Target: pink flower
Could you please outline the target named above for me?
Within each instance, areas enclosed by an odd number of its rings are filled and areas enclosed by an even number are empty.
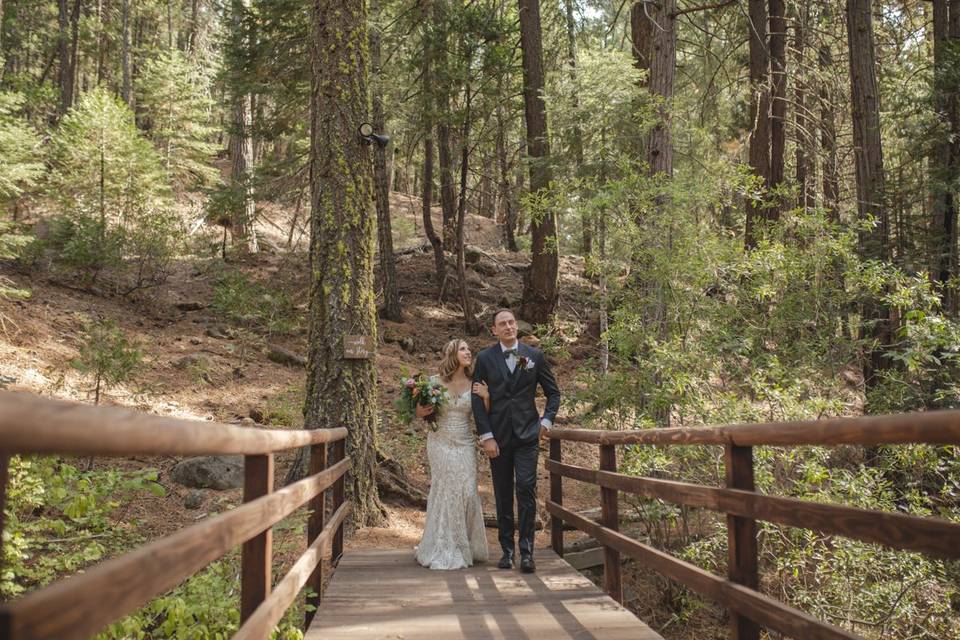
[[[405,384],[407,388],[412,388],[415,386],[415,382],[413,378],[409,378],[405,380]]]

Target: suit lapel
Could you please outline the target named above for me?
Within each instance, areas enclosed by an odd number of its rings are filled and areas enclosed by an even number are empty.
[[[516,366],[512,374],[510,374],[509,389],[513,392],[522,375],[523,370],[520,363],[520,357],[525,356],[529,359],[529,355],[525,351],[526,345],[518,341],[517,348]],[[507,367],[505,363],[503,367]],[[507,368],[508,374],[509,372],[509,368]]]
[[[509,387],[511,383],[511,373],[506,364],[506,360],[499,342],[492,347],[491,348],[491,355],[495,360],[498,368],[501,374],[507,382]]]

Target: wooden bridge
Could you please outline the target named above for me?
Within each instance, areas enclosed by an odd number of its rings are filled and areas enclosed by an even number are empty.
[[[620,555],[626,555],[730,610],[730,638],[758,640],[762,627],[802,640],[855,639],[859,636],[817,619],[759,592],[757,521],[766,521],[949,558],[960,558],[960,525],[940,519],[830,505],[760,494],[754,490],[753,446],[960,444],[960,411],[804,422],[630,431],[552,429],[549,461],[552,550],[538,550],[538,573],[527,575],[481,566],[466,571],[436,572],[417,568],[409,551],[366,551],[343,554],[343,523],[351,507],[344,499],[344,475],[351,465],[345,454],[346,430],[274,431],[160,417],[116,409],[90,407],[0,391],[0,532],[10,456],[20,454],[107,456],[240,454],[245,456],[244,504],[11,602],[0,605],[0,640],[87,638],[170,589],[238,545],[242,545],[241,626],[234,638],[265,639],[306,586],[317,609],[307,615],[307,638],[503,639],[549,638],[644,639],[660,637],[621,606]],[[726,514],[729,546],[727,576],[715,575],[619,533],[618,498],[620,491]],[[725,449],[726,487],[710,487],[616,473],[618,445],[719,446]],[[310,509],[306,551],[279,582],[272,579],[272,527],[304,505]],[[562,560],[564,521],[596,538],[604,548],[604,594]],[[563,477],[601,487],[601,516],[599,524],[563,507]],[[309,477],[274,492],[274,453],[303,446],[311,447]],[[562,462],[562,441],[592,442],[600,446],[600,469],[589,469]],[[338,567],[321,596],[323,562]]]

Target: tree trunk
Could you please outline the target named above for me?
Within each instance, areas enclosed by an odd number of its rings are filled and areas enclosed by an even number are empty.
[[[133,107],[133,100],[131,74],[130,27],[130,0],[122,0],[121,13],[122,30],[121,39],[122,94],[122,98],[128,106]]]
[[[549,143],[546,107],[543,96],[544,80],[539,0],[518,0],[519,7],[527,147],[530,160],[530,190],[536,196],[545,195],[553,179],[549,163]],[[532,323],[546,323],[550,320],[558,300],[558,264],[559,253],[556,212],[549,204],[532,214],[531,229],[532,241],[531,245],[532,261],[525,278],[521,316]]]
[[[749,62],[750,84],[752,94],[750,112],[752,127],[749,144],[749,164],[754,175],[760,178],[760,194],[746,197],[746,208],[745,247],[749,249],[756,246],[758,222],[766,216],[766,190],[770,184],[770,128],[769,109],[770,93],[768,72],[769,60],[767,49],[767,14],[765,0],[749,0]]]
[[[498,101],[496,109],[496,144],[499,179],[498,180],[498,196],[500,203],[498,209],[501,213],[505,242],[508,250],[515,252],[519,250],[516,242],[515,233],[517,218],[511,191],[508,156],[506,145],[505,119],[502,102]],[[497,94],[502,95],[502,83]]]
[[[385,148],[374,143],[373,147],[374,179],[374,190],[376,203],[379,257],[379,268],[383,297],[382,317],[399,322],[402,318],[393,248],[390,212],[388,175]],[[385,120],[382,85],[379,80],[374,80],[372,84],[372,116],[375,132],[385,132]],[[369,28],[369,42],[372,65],[376,79],[381,77],[381,35],[379,26],[374,21]]]
[[[460,189],[459,194],[456,227],[456,241],[457,271],[460,297],[464,315],[465,329],[469,335],[476,335],[480,333],[481,325],[474,312],[466,278],[465,255],[465,239],[464,230],[467,195],[467,185],[469,154],[469,140],[471,121],[472,94],[469,79],[465,88],[465,114],[460,136],[461,152]]]
[[[787,88],[786,63],[786,9],[784,0],[769,0],[769,26],[771,94],[772,92],[770,130],[770,169],[769,186],[774,189],[782,186],[784,179],[784,168],[786,136]],[[780,197],[776,195],[771,202],[767,217],[774,220],[779,218],[782,203]]]
[[[347,449],[353,466],[348,481],[352,495],[355,520],[359,526],[379,525],[386,517],[378,496],[375,478],[377,439],[376,367],[374,359],[344,360],[344,340],[347,335],[366,335],[377,343],[373,277],[371,160],[368,147],[359,143],[356,124],[367,121],[367,14],[364,0],[314,0],[311,22],[311,208],[309,343],[306,397],[304,412],[306,428],[344,427],[348,430]]]
[[[650,176],[661,175],[669,180],[673,174],[673,151],[670,126],[670,102],[673,95],[676,64],[676,37],[675,24],[676,0],[663,0],[659,4],[649,6],[650,15],[653,20],[653,24],[650,57],[649,91],[659,103],[658,120],[650,132],[647,147],[647,158]],[[662,197],[658,197],[658,201],[662,204]]]
[[[233,229],[233,240],[244,250],[254,254],[259,250],[255,226],[256,213],[253,184],[254,161],[251,135],[253,103],[252,97],[242,89],[235,86],[233,90],[233,100],[232,123],[229,146],[231,165],[230,179],[232,186],[240,195],[240,202],[234,214]],[[249,0],[231,0],[233,37],[238,48],[247,48],[251,44],[245,32],[244,17],[249,5]],[[243,73],[242,69],[235,69],[234,73],[238,75]]]
[[[189,30],[187,41],[188,50],[191,52],[196,52],[196,45],[197,35],[199,28],[199,0],[191,0],[191,16]]]
[[[68,0],[58,0],[58,24],[59,28],[58,41],[58,47],[60,64],[59,69],[59,84],[60,92],[59,115],[63,116],[72,108],[75,91],[77,52],[79,29],[78,25],[81,0],[76,0],[71,14],[68,4]]]
[[[796,180],[799,192],[798,196],[797,207],[805,211],[814,206],[813,193],[811,182],[814,175],[813,159],[816,154],[816,140],[812,133],[811,119],[808,112],[809,106],[807,96],[807,79],[805,58],[810,10],[808,5],[804,4],[797,9],[794,36],[794,47],[796,60],[794,80],[795,92],[795,158]]]
[[[433,87],[434,83],[433,68],[434,45],[425,38],[422,79],[424,150],[424,157],[422,187],[422,217],[425,231],[434,253],[436,283],[439,296],[447,275],[442,242],[436,233],[432,219],[433,188],[434,176],[434,146]],[[428,8],[425,7],[423,24],[427,25]]]
[[[871,219],[876,223],[873,227],[860,233],[860,251],[863,259],[883,261],[888,260],[888,221],[884,204],[885,182],[879,119],[879,95],[876,72],[871,0],[847,0],[846,11],[849,50],[852,118],[855,158],[858,212],[861,220]],[[890,330],[888,314],[879,302],[873,301],[864,305],[863,320],[873,341],[864,369],[864,378],[868,389],[877,382],[876,373],[888,365],[883,356],[884,347],[890,344]]]
[[[828,212],[829,219],[834,222],[839,222],[839,177],[835,106],[834,102],[835,97],[830,90],[830,83],[822,80],[818,94],[820,114],[821,167],[823,206]],[[819,46],[818,57],[818,67],[823,78],[828,77],[833,65],[833,56],[829,42],[824,42]]]
[[[935,281],[941,284],[942,307],[953,315],[957,313],[957,297],[955,289],[947,286],[948,279],[957,274],[956,248],[957,240],[957,213],[956,196],[952,183],[957,174],[958,161],[955,140],[959,135],[956,107],[958,89],[954,69],[959,60],[956,47],[960,44],[960,33],[951,32],[960,21],[960,3],[956,0],[933,0],[934,64],[934,107],[939,119],[949,129],[937,138],[942,140],[931,155],[931,192],[933,208],[932,236],[933,240],[931,272]]]
[[[564,0],[567,42],[567,61],[573,87],[573,102],[575,111],[580,110],[579,83],[577,68],[576,28],[573,0]],[[579,120],[576,120],[571,128],[570,137],[570,150],[574,157],[575,174],[578,179],[583,177],[584,154],[583,135]],[[587,207],[583,207],[580,214],[581,230],[581,255],[587,258],[592,254],[593,248],[592,220]]]

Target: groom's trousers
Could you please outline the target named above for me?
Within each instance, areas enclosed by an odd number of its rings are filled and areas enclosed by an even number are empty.
[[[539,450],[538,439],[525,443],[512,443],[506,448],[501,448],[499,456],[490,460],[498,520],[499,542],[504,552],[514,553],[515,548],[514,537],[515,526],[514,513],[514,488],[516,492],[516,498],[519,521],[519,547],[521,555],[533,553],[536,512],[536,490],[537,468]]]

